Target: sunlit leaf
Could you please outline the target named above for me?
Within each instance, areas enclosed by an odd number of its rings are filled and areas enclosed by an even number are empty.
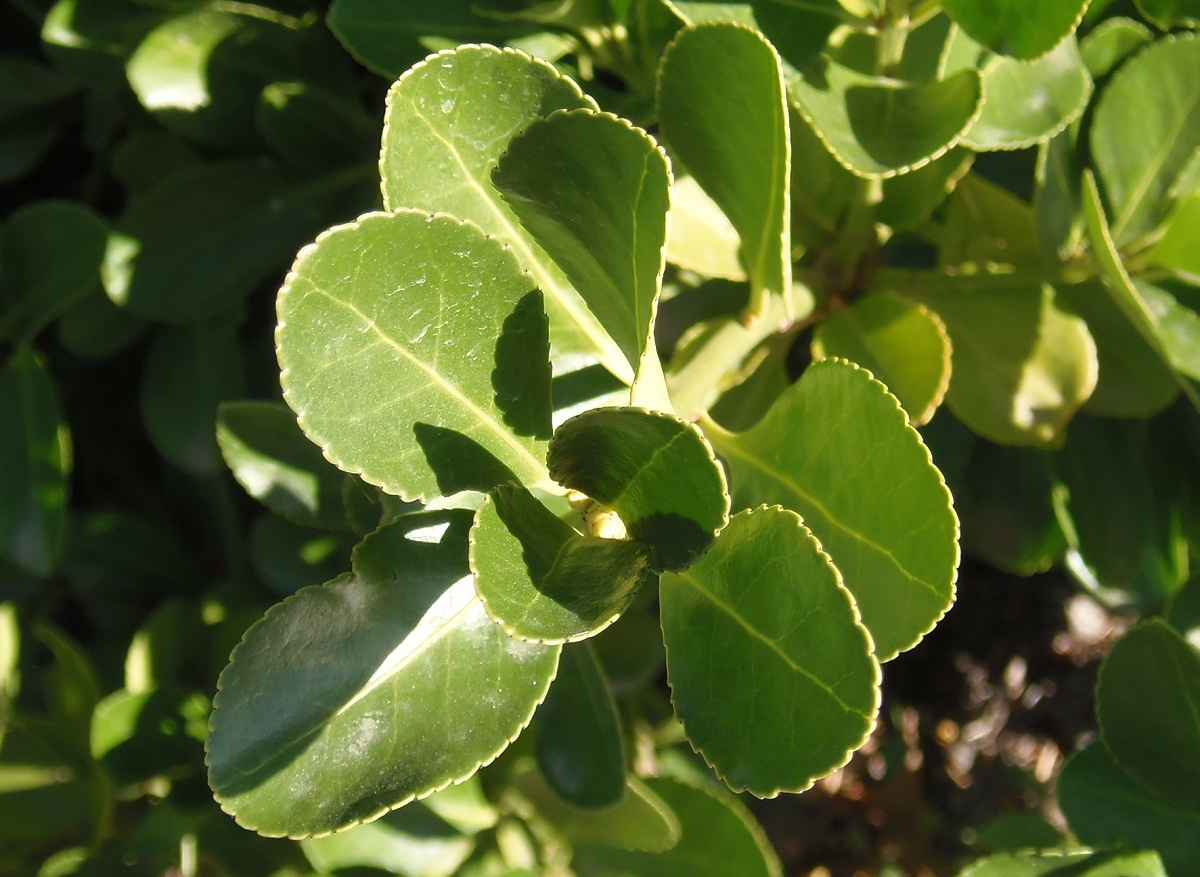
[[[945,0],[943,6],[955,21],[960,26],[978,42],[999,53],[1023,59],[1037,58],[1050,51],[1076,29],[1088,5],[1087,0],[950,0]]]
[[[1200,25],[1200,5],[1194,0],[1135,0],[1135,4],[1142,15],[1164,31],[1180,26],[1195,28]]]
[[[1157,852],[1102,852],[1080,851],[1064,852],[1051,850],[1046,852],[1004,853],[989,857],[968,867],[958,877],[1168,877]]]
[[[691,176],[675,177],[671,190],[671,202],[666,258],[671,263],[707,276],[735,280],[745,280],[746,276],[738,255],[740,239],[736,230],[718,206]]]

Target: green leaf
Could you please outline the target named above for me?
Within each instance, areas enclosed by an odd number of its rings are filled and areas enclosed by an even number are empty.
[[[982,83],[977,70],[963,69],[941,80],[921,83],[907,83],[884,77],[870,76],[823,58],[798,76],[789,78],[790,93],[799,110],[837,160],[853,173],[866,178],[887,178],[912,171],[943,155],[961,140],[977,118],[983,105]]]
[[[883,663],[918,642],[952,604],[958,558],[958,524],[945,483],[894,396],[865,370],[837,359],[814,362],[753,429],[733,435],[706,423],[705,432],[728,464],[737,508],[776,503],[799,512],[841,574],[874,641],[877,658]]]
[[[752,286],[748,313],[762,317],[768,296],[780,296],[788,303],[791,293],[790,147],[789,116],[780,60],[771,44],[755,31],[727,21],[684,28],[663,53],[658,82],[658,106],[663,135],[688,171],[724,212],[740,236],[740,258]]]
[[[625,609],[647,576],[649,549],[635,541],[581,535],[554,515],[521,485],[509,483],[496,487],[477,511],[471,538],[471,565],[478,594],[489,614],[514,637],[534,642],[562,643],[591,637],[613,623]]]
[[[13,213],[0,231],[0,337],[17,341],[32,339],[42,329],[99,284],[99,272],[108,240],[108,231],[100,217],[82,205],[64,201],[40,201]]]
[[[1008,283],[973,282],[965,277],[955,290],[933,291],[916,295],[944,322],[952,345],[952,373],[946,400],[956,416],[977,433],[1000,444],[1035,445],[1053,441],[1093,392],[1098,375],[1097,352],[1085,321],[1059,307],[1055,290],[1048,285],[1035,286],[1015,275]]]
[[[348,569],[351,551],[356,540],[351,534],[315,529],[299,525],[273,514],[263,514],[255,521],[249,532],[249,559],[260,579],[274,592],[280,596],[287,596],[307,586],[320,585]]]
[[[1196,408],[1200,409],[1200,391],[1192,381],[1200,381],[1200,355],[1193,343],[1200,330],[1200,319],[1194,311],[1180,305],[1165,291],[1145,283],[1136,286],[1119,254],[1100,201],[1100,195],[1091,172],[1085,170],[1083,190],[1084,213],[1094,254],[1108,281],[1107,288],[1113,299],[1131,323],[1174,373],[1176,380]]]
[[[782,791],[799,792],[847,762],[872,731],[879,705],[879,667],[872,654],[872,643],[835,568],[797,514],[776,506],[734,515],[704,559],[684,573],[664,575],[660,587],[661,612],[673,704],[690,741],[732,789],[770,798]]]
[[[962,29],[976,41],[999,53],[1022,59],[1034,59],[1048,53],[1071,34],[1079,24],[1088,4],[1088,0],[944,0],[942,6]]]
[[[801,68],[825,47],[826,41],[838,24],[850,19],[837,0],[812,0],[799,4],[785,0],[750,0],[750,2],[732,3],[721,0],[666,0],[666,5],[687,24],[730,21],[758,29],[792,67]]]
[[[1196,576],[1191,579],[1173,596],[1166,619],[1194,648],[1200,649],[1200,576]],[[2,667],[4,661],[0,661]]]
[[[1172,877],[1197,877],[1200,873],[1200,811],[1181,807],[1151,794],[1117,766],[1100,742],[1095,742],[1068,760],[1057,780],[1057,798],[1072,832],[1083,843],[1106,847],[1120,845],[1157,850]]]
[[[372,164],[377,157],[379,127],[358,104],[337,93],[302,82],[275,82],[262,90],[255,118],[258,129],[263,138],[277,154],[291,165],[305,171],[318,171],[358,164]]]
[[[202,757],[209,703],[206,695],[170,686],[153,691],[131,692],[121,689],[97,703],[91,725],[91,752],[118,784],[126,785],[143,782],[180,768],[190,770]]]
[[[1093,78],[1106,76],[1125,60],[1152,40],[1152,32],[1139,22],[1132,19],[1118,17],[1105,20],[1090,30],[1080,42],[1081,55]]]
[[[508,248],[469,222],[407,210],[389,214],[375,213],[327,231],[301,252],[279,295],[278,347],[285,398],[297,413],[303,430],[337,466],[406,499],[427,499],[468,489],[485,491],[512,479],[536,485],[547,477],[543,461],[550,430],[550,377],[546,323],[541,297]]]
[[[1033,853],[1006,853],[990,857],[972,865],[960,873],[960,877],[1169,877],[1157,852],[1094,852],[1088,851],[1070,852],[1048,851]]]
[[[512,247],[545,296],[555,354],[582,353],[598,358],[628,384],[634,376],[624,356],[559,268],[526,231],[492,182],[492,173],[513,138],[534,120],[550,115],[556,109],[597,108],[575,83],[559,74],[553,67],[519,52],[486,46],[467,46],[434,55],[409,70],[389,89],[380,162],[384,203],[389,210],[408,207],[434,212],[442,211],[473,222]]]
[[[247,632],[220,678],[208,744],[209,779],[219,801],[240,823],[263,834],[299,837],[325,834],[364,821],[465,778],[502,751],[530,719],[554,675],[560,649],[523,643],[510,637],[489,618],[474,593],[466,558],[467,511],[410,514],[366,538],[354,553],[354,573],[299,593],[277,606]]]
[[[185,470],[200,474],[210,474],[220,469],[221,459],[214,428],[220,402],[245,394],[245,368],[235,326],[228,319],[166,327],[156,334],[148,355],[141,385],[141,408],[147,431],[156,448],[173,464]]]
[[[598,846],[578,849],[571,865],[579,877],[607,877],[611,875],[655,875],[659,877],[727,877],[733,873],[741,877],[782,877],[782,868],[768,841],[749,813],[737,799],[715,786],[702,786],[671,778],[661,777],[645,780],[646,786],[674,812],[681,830],[679,841],[667,851],[658,853],[612,849]]]
[[[1114,762],[1150,792],[1174,804],[1196,811],[1200,809],[1200,654],[1163,620],[1153,619],[1135,626],[1115,643],[1101,668],[1097,683],[1097,716],[1105,745]]]
[[[336,529],[346,529],[348,525],[342,496],[344,475],[325,460],[317,447],[307,440],[298,426],[294,413],[283,404],[257,401],[224,402],[218,409],[216,436],[225,463],[249,494],[280,515],[299,524]]]
[[[819,325],[813,339],[813,353],[815,358],[838,357],[850,360],[866,368],[887,385],[900,401],[915,427],[928,422],[940,404],[950,381],[950,341],[940,320],[922,305],[890,293],[881,293],[862,298],[851,306],[838,311]]]
[[[1181,272],[1193,278],[1200,277],[1200,192],[1181,201],[1167,224],[1165,232],[1148,255],[1149,261]]]
[[[977,151],[1024,148],[1053,137],[1081,116],[1092,94],[1092,81],[1080,55],[1079,47],[1074,37],[1068,37],[1050,52],[1031,62],[1005,56],[994,56],[984,61],[980,69],[983,83],[984,102],[979,116],[962,140],[963,144]]]
[[[406,877],[447,877],[455,873],[475,848],[474,841],[458,831],[425,806],[425,802],[417,802],[366,825],[360,825],[334,835],[303,840],[300,845],[311,865],[322,873],[352,872],[356,869],[377,870]]]
[[[706,276],[738,281],[745,280],[746,275],[739,258],[740,239],[736,230],[717,204],[711,199],[692,176],[677,176],[672,184],[666,253],[667,262]]]
[[[579,492],[601,506],[600,512],[614,512],[630,537],[650,548],[650,568],[656,571],[684,569],[704,554],[728,519],[729,502],[724,475],[707,441],[695,426],[669,415],[629,408],[601,408],[575,416],[557,428],[549,447],[547,462],[551,477],[563,486]]]
[[[135,200],[116,224],[118,236],[108,250],[103,280],[110,299],[139,317],[182,323],[217,313],[239,302],[264,280],[277,274],[280,264],[325,225],[330,205],[353,179],[343,171],[298,184],[271,166],[254,161],[242,160],[193,168],[170,178]]]
[[[626,791],[626,756],[621,722],[609,683],[589,642],[566,646],[561,655],[558,675],[534,718],[535,748],[539,769],[554,792],[566,802],[577,807],[595,809],[617,804]]]
[[[1142,15],[1162,30],[1167,31],[1179,26],[1195,28],[1200,25],[1200,5],[1194,0],[1135,0],[1135,4]]]
[[[615,803],[601,808],[585,808],[571,805],[556,795],[541,774],[531,770],[515,779],[513,784],[551,826],[575,846],[598,845],[645,852],[659,852],[672,849],[680,839],[680,824],[669,806],[642,781],[631,775],[626,778],[623,796]]]
[[[793,183],[790,187],[793,244],[814,248],[827,246],[840,229],[849,208],[861,198],[862,179],[849,171],[832,155],[811,125],[793,107],[789,107],[792,166],[791,175]],[[898,177],[884,182],[902,181],[906,177]]]
[[[68,351],[75,356],[87,359],[105,359],[130,346],[142,335],[147,323],[115,305],[101,287],[97,286],[87,293],[60,317],[56,326],[56,336],[59,343]]]
[[[974,157],[970,151],[961,147],[956,147],[937,159],[912,172],[883,180],[883,199],[878,206],[876,216],[878,221],[896,230],[914,229],[926,221],[969,170]]]
[[[1117,245],[1125,245],[1153,231],[1169,215],[1177,197],[1191,193],[1176,191],[1200,143],[1200,97],[1193,85],[1200,76],[1200,41],[1189,35],[1164,38],[1137,54],[1115,73],[1098,100],[1090,131],[1091,153],[1107,198],[1111,220],[1111,234]]]
[[[65,106],[66,101],[79,86],[69,78],[58,74],[43,65],[7,53],[0,56],[0,183],[7,183],[22,177],[53,144],[70,118]]]
[[[67,478],[71,468],[70,439],[67,426],[60,409],[53,380],[36,354],[26,349],[12,354],[0,372],[0,449],[0,553],[34,575],[47,576],[56,568],[63,546],[67,516]]]
[[[533,122],[512,140],[492,175],[492,181],[528,233],[567,276],[609,336],[615,341],[633,372],[641,375],[640,365],[647,354],[657,360],[652,331],[663,271],[671,174],[666,156],[647,133],[616,117],[584,109],[557,113]]]

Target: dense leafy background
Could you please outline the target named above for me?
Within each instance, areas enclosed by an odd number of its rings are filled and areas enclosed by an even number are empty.
[[[1200,875],[1200,582],[1191,575],[1200,542],[1200,76],[1199,6],[1189,0],[856,0],[712,2],[705,0],[334,0],[3,0],[0,4],[0,874],[577,875],[650,874]]]

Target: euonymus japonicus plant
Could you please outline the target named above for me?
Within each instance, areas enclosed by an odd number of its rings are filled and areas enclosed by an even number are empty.
[[[1115,17],[1077,37],[1087,2],[756,3],[486,3],[477,24],[498,43],[448,47],[405,71],[388,92],[380,168],[384,208],[328,230],[300,253],[278,296],[278,355],[286,404],[228,403],[218,423],[224,457],[251,493],[290,518],[360,534],[346,574],[288,597],[248,632],[222,677],[208,740],[209,779],[222,806],[259,833],[305,837],[335,833],[419,798],[446,818],[479,802],[478,769],[498,758],[504,807],[536,834],[542,861],[594,873],[655,868],[646,857],[695,837],[704,806],[741,825],[728,804],[656,773],[646,709],[628,695],[664,668],[679,732],[729,788],[762,796],[804,789],[845,762],[871,731],[879,704],[880,665],[917,644],[953,602],[959,525],[946,486],[914,425],[924,431],[960,500],[968,547],[1002,566],[1030,573],[1063,557],[1084,586],[1115,603],[1158,612],[1181,590],[1196,532],[1194,479],[1165,479],[1154,450],[1179,447],[1193,469],[1197,366],[1195,219],[1200,120],[1193,95],[1200,43]],[[1079,783],[1131,784],[1194,819],[1195,803],[1173,788],[1198,742],[1183,717],[1176,747],[1130,753],[1132,721],[1146,710],[1109,698],[1103,755],[1073,766]],[[343,41],[377,71],[399,74],[372,4],[341,1],[329,19]],[[970,169],[977,154],[1038,147],[1032,204]],[[1191,652],[1177,627],[1150,621],[1107,675]],[[1101,805],[1074,811],[1089,843],[1158,846],[1152,835],[1114,835]],[[1158,707],[1181,717],[1196,700],[1185,673]],[[1105,500],[1127,488],[1137,494],[1129,526],[1116,525]],[[743,831],[745,873],[773,873],[756,837]],[[1189,19],[1150,2],[1145,17],[1165,30]]]

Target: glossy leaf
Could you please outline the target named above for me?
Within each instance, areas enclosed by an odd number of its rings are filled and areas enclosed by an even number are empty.
[[[1156,852],[1096,852],[1086,851],[1070,852],[1049,851],[1037,853],[1005,853],[990,857],[967,868],[960,873],[960,877],[1168,877],[1161,860]]]
[[[108,231],[101,218],[82,205],[63,201],[41,201],[22,209],[9,216],[0,233],[0,337],[15,341],[31,339],[42,329],[99,284],[99,272],[107,245]]]
[[[1200,76],[1200,40],[1183,35],[1158,41],[1122,65],[1099,97],[1090,131],[1091,153],[1108,202],[1112,236],[1117,245],[1124,245],[1154,230],[1169,213],[1177,196],[1188,193],[1175,191],[1200,144],[1200,105],[1193,85]],[[1156,95],[1154,101],[1145,101],[1146,94]]]
[[[0,553],[34,575],[47,576],[56,568],[63,547],[67,517],[68,474],[71,468],[70,438],[58,401],[56,388],[40,357],[28,350],[13,353],[0,371],[0,446]]]
[[[147,358],[141,386],[141,409],[148,433],[156,448],[171,463],[190,472],[209,474],[220,468],[221,460],[214,429],[218,406],[222,401],[244,395],[245,368],[234,326],[228,321],[206,321],[165,328],[156,335]]]
[[[1100,195],[1090,171],[1085,171],[1083,191],[1084,213],[1095,256],[1108,281],[1107,288],[1113,299],[1131,323],[1174,373],[1176,380],[1195,406],[1200,409],[1200,391],[1193,382],[1200,381],[1200,355],[1192,342],[1200,331],[1200,320],[1194,312],[1181,306],[1165,291],[1149,285],[1136,286],[1119,254],[1100,201]]]
[[[942,400],[950,381],[950,341],[940,320],[922,305],[893,294],[884,293],[869,296],[837,312],[819,325],[813,339],[813,353],[817,358],[838,357],[850,360],[868,369],[897,396],[914,426],[920,426],[929,420]]]
[[[1046,54],[1071,34],[1079,24],[1088,5],[1088,0],[978,0],[945,0],[942,5],[959,26],[978,42],[999,53],[1023,59],[1032,59]]]
[[[1031,62],[1004,56],[992,56],[981,67],[984,101],[980,115],[962,140],[963,144],[977,151],[1024,148],[1052,137],[1081,116],[1092,94],[1092,80],[1081,58],[1078,45],[1073,37],[1068,37],[1049,53]]]
[[[558,674],[534,720],[535,750],[539,767],[548,784],[561,799],[577,807],[596,809],[616,804],[626,792],[626,758],[622,725],[611,689],[591,645],[580,643],[565,647],[561,656]]]
[[[668,415],[628,408],[602,408],[580,414],[560,426],[550,444],[547,462],[551,477],[566,488],[580,492],[601,506],[601,510],[614,512],[631,538],[649,547],[653,571],[685,569],[707,551],[716,534],[728,519],[729,503],[723,471],[714,458],[711,447],[696,427]]]
[[[1057,781],[1057,798],[1073,834],[1082,842],[1100,847],[1124,846],[1157,850],[1172,877],[1196,877],[1200,872],[1200,811],[1178,806],[1150,793],[1114,763],[1103,745],[1098,740],[1071,757],[1061,771]]]
[[[535,642],[560,643],[588,638],[607,627],[620,616],[646,577],[651,552],[639,542],[580,534],[552,513],[521,485],[509,483],[496,487],[478,510],[471,536],[471,564],[478,594],[490,614],[514,637]]]
[[[484,46],[467,46],[434,55],[407,71],[388,92],[380,165],[384,206],[391,210],[408,207],[450,214],[477,223],[483,230],[509,244],[546,297],[545,306],[550,317],[554,352],[597,355],[606,366],[628,383],[633,375],[624,356],[551,258],[530,236],[492,182],[492,173],[514,137],[535,120],[560,109],[596,108],[595,103],[551,66],[519,52]]]
[[[328,207],[349,183],[341,173],[319,177],[299,185],[277,170],[254,161],[232,161],[198,168],[174,175],[133,202],[116,224],[117,236],[107,254],[104,275],[105,290],[115,303],[140,317],[180,323],[215,314],[237,303],[266,278],[277,274],[280,265],[325,224]],[[221,264],[221,272],[211,271],[213,264]]]
[[[705,432],[728,465],[737,508],[775,502],[799,512],[841,574],[874,641],[877,658],[883,663],[918,642],[952,604],[958,559],[958,525],[945,484],[895,397],[866,371],[837,359],[814,362],[796,383],[779,398],[764,418],[749,431],[730,435],[706,423]]]
[[[644,356],[653,356],[657,367],[652,328],[663,271],[671,171],[665,154],[647,133],[616,117],[587,110],[574,110],[535,121],[513,139],[492,175],[492,181],[528,233],[565,273],[609,336],[615,341],[633,372],[638,373]]]
[[[1194,0],[1135,0],[1135,4],[1143,16],[1165,31],[1181,26],[1194,28],[1200,25],[1200,8]]]
[[[369,214],[352,223],[330,229],[300,254],[279,296],[279,356],[286,401],[297,411],[301,427],[336,465],[407,499],[425,499],[469,489],[485,490],[516,477],[531,485],[544,479],[545,442],[550,432],[550,382],[546,320],[539,295],[509,249],[468,222],[414,211]]]
[[[666,0],[668,6],[687,24],[699,24],[713,22],[734,22],[757,29],[764,35],[790,65],[799,69],[808,63],[825,45],[827,39],[838,25],[847,19],[846,13],[836,0],[812,0],[799,5],[785,0],[750,0],[746,2],[723,2],[719,0]]]
[[[737,799],[715,787],[702,786],[667,777],[646,779],[646,786],[667,805],[677,818],[681,831],[679,841],[666,852],[655,853],[621,850],[596,846],[578,849],[571,868],[582,877],[599,877],[615,874],[652,874],[658,877],[726,877],[732,873],[743,877],[781,877],[782,869],[767,840],[753,819]]]
[[[1097,716],[1106,748],[1116,764],[1149,791],[1173,804],[1200,812],[1200,654],[1166,623],[1156,619],[1138,624],[1117,641],[1102,665],[1097,684]]]
[[[749,313],[761,317],[768,296],[791,297],[790,149],[789,116],[779,57],[770,43],[754,31],[727,21],[685,28],[666,49],[661,63],[658,85],[659,116],[664,136],[689,172],[718,205],[739,234],[741,260],[751,285]]]
[[[981,76],[973,69],[961,70],[942,80],[914,84],[882,77],[870,76],[823,58],[800,75],[789,79],[790,93],[798,108],[836,159],[854,173],[867,178],[886,178],[909,172],[939,157],[957,144],[979,116],[983,101]]]
[[[325,460],[318,449],[301,432],[293,412],[283,404],[260,401],[229,401],[218,408],[216,436],[224,461],[238,481],[249,494],[277,513],[299,524],[345,530],[347,523],[342,494],[344,475]]]
[[[467,512],[454,511],[412,514],[368,537],[354,552],[354,573],[303,591],[273,609],[247,633],[220,679],[208,745],[209,780],[221,804],[244,825],[266,835],[313,836],[374,819],[389,810],[467,777],[502,751],[527,723],[554,675],[559,649],[523,643],[508,636],[487,615],[474,593],[466,562]]]
[[[660,587],[661,612],[673,704],[690,740],[732,789],[770,798],[782,791],[800,792],[845,763],[872,730],[879,704],[879,667],[871,653],[873,645],[833,564],[796,513],[777,507],[763,507],[734,516],[704,559],[684,573],[664,575]]]
[[[665,258],[671,263],[706,276],[739,281],[747,278],[739,259],[740,239],[736,230],[717,204],[707,195],[692,176],[675,177],[671,190],[671,202]]]

